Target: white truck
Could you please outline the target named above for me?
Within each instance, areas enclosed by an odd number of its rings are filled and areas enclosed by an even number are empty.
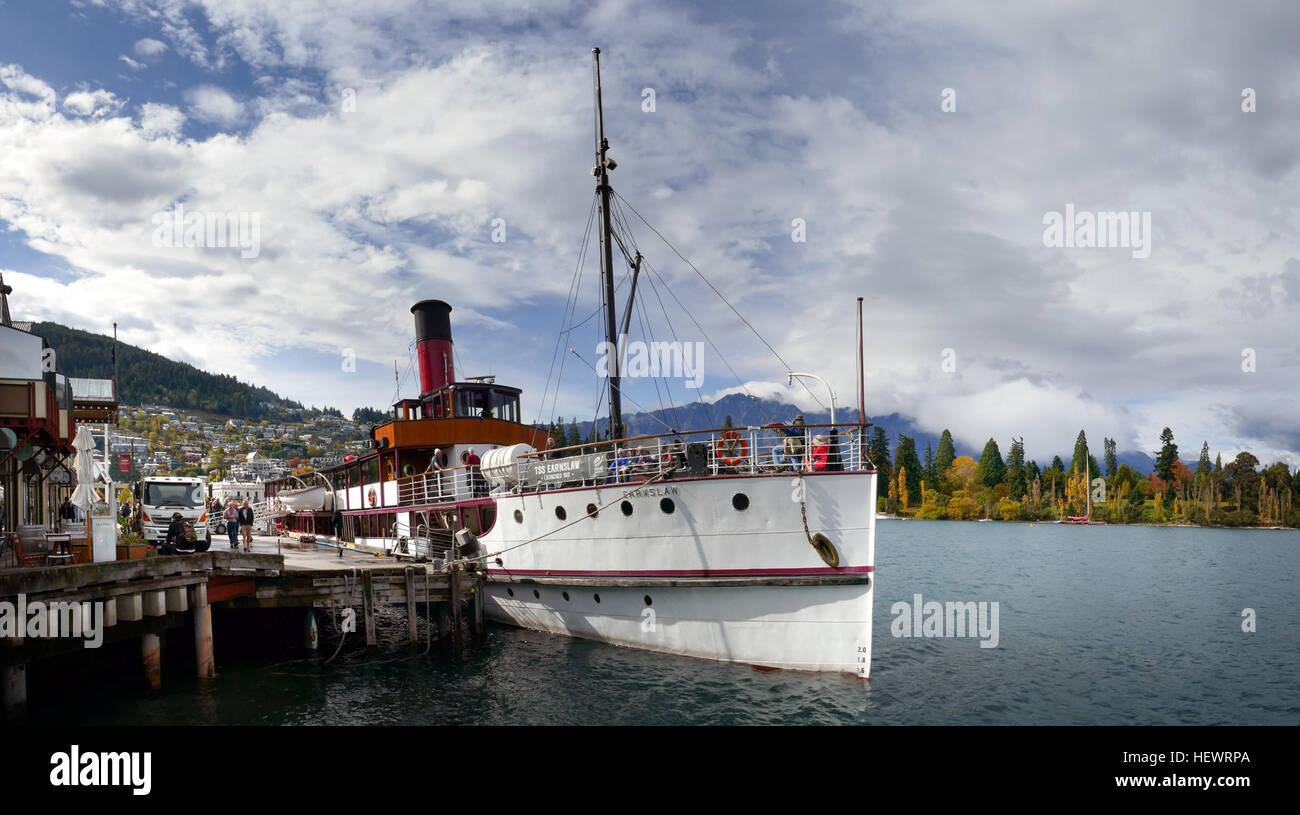
[[[140,521],[142,534],[147,541],[156,545],[165,539],[167,530],[174,513],[180,513],[184,519],[192,523],[199,539],[211,544],[211,531],[208,521],[206,501],[207,479],[203,477],[179,477],[154,476],[141,479],[138,495],[141,505]]]

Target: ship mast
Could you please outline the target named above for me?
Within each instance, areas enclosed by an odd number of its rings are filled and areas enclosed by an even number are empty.
[[[599,61],[600,49],[593,47],[595,108],[596,112],[596,166],[591,170],[597,181],[601,226],[601,259],[606,329],[606,348],[613,351],[608,364],[609,400],[609,430],[611,440],[625,436],[621,413],[621,380],[619,363],[622,347],[617,331],[616,308],[614,298],[613,243],[610,208],[610,188],[608,172],[616,168],[616,163],[607,157],[608,143],[604,135]]]

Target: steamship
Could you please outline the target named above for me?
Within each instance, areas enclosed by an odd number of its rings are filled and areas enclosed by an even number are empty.
[[[519,390],[486,377],[456,378],[449,303],[433,298],[413,305],[420,394],[394,403],[391,419],[371,429],[371,450],[338,466],[268,485],[267,497],[324,486],[321,506],[287,515],[288,529],[330,535],[332,508],[337,507],[344,521],[338,545],[444,561],[448,558],[475,558],[487,575],[485,610],[489,619],[531,629],[661,652],[774,668],[847,673],[865,679],[870,672],[876,480],[862,437],[867,424],[696,429],[627,438],[621,415],[621,383],[616,360],[608,374],[608,439],[559,449],[547,432],[523,422]],[[607,157],[600,103],[599,50],[594,51],[597,121],[596,199],[600,208],[603,299],[607,338],[617,338],[609,174],[616,164]]]

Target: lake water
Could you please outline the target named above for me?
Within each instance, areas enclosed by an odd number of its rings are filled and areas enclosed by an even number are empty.
[[[103,700],[42,705],[32,693],[35,723],[486,724],[1300,724],[1300,593],[1297,585],[1300,532],[882,520],[878,527],[873,665],[869,683],[847,676],[777,672],[636,651],[493,625],[485,642],[456,655],[436,651],[410,659],[404,646],[383,649],[369,659],[347,652],[330,668],[302,662],[268,667],[266,659],[224,655],[217,637],[218,681],[203,684],[169,671],[164,692],[148,696],[126,683],[108,707]],[[890,607],[919,593],[927,600],[999,602],[999,644],[988,650],[972,638],[894,638]],[[1242,632],[1243,608],[1256,612],[1256,632]]]

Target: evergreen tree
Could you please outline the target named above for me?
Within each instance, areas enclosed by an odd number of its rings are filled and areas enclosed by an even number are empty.
[[[980,482],[987,487],[993,487],[1002,482],[1005,475],[1006,468],[995,440],[991,437],[986,444],[979,460],[979,468]]]
[[[1216,456],[1214,466],[1214,472],[1218,473],[1222,472],[1221,454],[1216,453]]]
[[[906,485],[908,494],[916,496],[921,494],[921,466],[916,452],[914,439],[899,433],[894,460],[894,466],[900,474],[906,473]]]
[[[935,467],[938,479],[942,479],[956,458],[955,448],[952,437],[948,429],[944,429],[939,440],[936,454]]]
[[[1160,449],[1156,454],[1155,474],[1162,480],[1170,483],[1173,479],[1173,467],[1178,458],[1178,448],[1173,439],[1173,432],[1167,427],[1162,430],[1160,437],[1162,444]]]
[[[562,415],[552,426],[552,435],[555,440],[555,447],[560,448],[565,447],[572,443],[568,438]]]
[[[1006,473],[1003,481],[1008,485],[1008,494],[1011,499],[1019,501],[1026,493],[1028,486],[1026,475],[1023,438],[1012,440],[1006,462]]]
[[[930,442],[927,442],[925,457],[923,465],[924,469],[924,475],[923,482],[928,488],[932,490],[936,488],[938,480],[935,458],[933,448]]]
[[[1104,452],[1105,475],[1108,479],[1114,476],[1117,471],[1118,463],[1116,448],[1116,440],[1109,438],[1104,438],[1103,442]]]
[[[1068,472],[1074,472],[1085,473],[1085,470],[1090,468],[1094,476],[1102,472],[1097,465],[1095,460],[1090,454],[1085,432],[1081,429],[1077,437],[1070,465]]]
[[[887,483],[891,483],[892,467],[890,460],[887,441],[884,430],[881,426],[876,425],[873,430],[868,449],[869,456],[877,471],[879,479]]]
[[[1208,442],[1203,442],[1203,445],[1195,472],[1197,476],[1209,475],[1215,468],[1211,463],[1209,457]]]

